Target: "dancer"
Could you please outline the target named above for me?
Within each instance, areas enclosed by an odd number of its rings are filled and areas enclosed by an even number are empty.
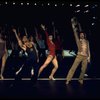
[[[45,44],[45,40],[44,40],[42,35],[40,33],[39,35],[36,28],[35,27],[36,38],[37,44],[38,42],[39,50],[39,59],[43,58],[41,59],[46,58],[46,53],[45,52],[46,48]]]
[[[31,71],[34,66],[34,75],[31,76],[31,80],[35,82],[36,82],[38,74],[38,64],[37,60],[38,62],[37,58],[38,60],[37,53],[37,52],[34,46],[33,42],[29,41],[27,37],[28,36],[24,36],[21,42],[21,40],[20,40],[17,34],[16,29],[13,29],[13,33],[14,32],[17,39],[19,45],[27,54],[26,61],[25,59],[24,65],[22,65],[24,70],[29,74],[31,74]],[[20,75],[21,71],[18,75],[17,73],[17,76]]]
[[[52,40],[53,40],[53,36],[51,35],[48,36],[48,34],[44,25],[41,25],[41,27],[45,32],[46,37],[47,41],[48,48],[49,50],[49,54],[46,60],[42,66],[40,67],[38,75],[39,77],[41,73],[44,69],[45,68],[47,67],[50,62],[52,62],[54,66],[54,68],[53,68],[51,73],[49,77],[50,80],[55,80],[54,77],[54,75],[58,68],[58,63],[55,53],[55,45]]]
[[[78,52],[75,60],[70,70],[69,70],[66,80],[67,78],[66,84],[70,84],[69,83],[71,80],[76,70],[76,69],[81,62],[82,62],[81,72],[79,78],[79,80],[78,80],[80,84],[83,84],[83,80],[85,72],[87,68],[87,63],[90,62],[90,53],[89,42],[86,38],[86,34],[84,32],[80,32],[79,28],[80,29],[81,28],[79,23],[78,22],[76,18],[72,18],[71,20],[72,26],[74,33],[75,38],[78,49]],[[79,36],[81,37],[78,37],[78,32],[80,33]]]

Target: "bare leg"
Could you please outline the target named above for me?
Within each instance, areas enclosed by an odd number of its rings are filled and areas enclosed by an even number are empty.
[[[39,70],[38,77],[39,77],[41,73],[44,69],[45,68],[46,68],[51,61],[52,61],[53,57],[52,55],[49,55],[44,63],[40,68]]]
[[[50,80],[55,80],[54,77],[53,77],[58,68],[58,62],[56,56],[55,57],[52,61],[52,62],[54,66],[54,68],[53,68],[51,73],[49,77]]]
[[[2,58],[2,62],[1,71],[0,75],[1,79],[4,79],[3,74],[6,62],[7,57],[7,53],[5,53]]]

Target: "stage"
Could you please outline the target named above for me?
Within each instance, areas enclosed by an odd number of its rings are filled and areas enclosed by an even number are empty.
[[[99,99],[100,97],[100,78],[85,78],[84,80],[84,84],[82,85],[79,84],[77,80],[79,79],[77,78],[73,78],[70,84],[66,85],[65,83],[65,81],[66,83],[65,78],[56,78],[56,80],[54,81],[48,80],[48,78],[40,78],[38,79],[36,84],[32,83],[31,84],[30,78],[24,78],[20,81],[16,81],[12,78],[13,79],[8,79],[0,80],[0,98],[5,99]]]

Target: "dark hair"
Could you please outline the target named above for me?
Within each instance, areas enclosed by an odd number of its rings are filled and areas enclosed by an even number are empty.
[[[79,32],[84,34],[84,38],[87,39],[86,34],[84,31],[81,31]]]

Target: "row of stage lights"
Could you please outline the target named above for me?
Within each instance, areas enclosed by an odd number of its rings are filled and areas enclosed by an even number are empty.
[[[44,4],[45,3],[33,2],[35,3],[30,2],[32,3],[28,2],[24,3],[26,2],[7,2],[7,1],[3,3],[0,3],[0,5],[21,5],[21,6],[25,5],[30,6],[28,5],[38,6],[36,7],[41,6],[55,6],[53,7],[66,6],[67,7],[68,6],[77,8],[77,10],[75,10],[75,13],[80,13],[81,12],[80,8],[81,6],[85,8],[89,8],[91,6],[88,4],[84,5],[84,6],[79,4],[75,4],[77,5],[71,3],[68,5],[65,4],[67,3],[59,3],[61,4],[56,3],[52,3],[48,2]],[[91,7],[91,9],[94,9],[98,7],[98,5],[97,4],[93,4]],[[90,11],[88,9],[83,12],[84,13],[89,13]]]
[[[69,6],[65,4],[67,3],[58,3],[60,4],[56,3],[52,3],[48,2],[49,3],[45,3],[33,2],[35,3],[29,2],[24,3],[26,2],[9,2],[5,1],[7,2],[0,3],[0,5],[10,5],[8,4],[13,5],[18,5],[16,4],[23,5],[28,5],[41,6],[52,6],[52,5],[56,7],[60,5],[61,6]],[[79,4],[76,5],[71,3],[69,4],[70,8],[71,6],[75,6],[77,8],[82,6]],[[99,7],[97,6],[99,5],[95,4],[91,7],[94,8]],[[86,8],[89,7],[89,4],[87,4],[83,6]]]
[[[32,3],[28,2],[24,3],[26,2],[19,2],[21,3],[15,2],[3,2],[5,3],[0,3],[0,7],[2,5],[21,5],[21,6],[25,5],[30,6],[28,5],[41,6],[56,6],[54,7],[61,6],[69,6],[65,4],[67,3],[61,3],[60,5],[57,3],[50,3],[50,2],[43,4],[45,3],[41,3],[35,2],[33,3],[31,2]],[[80,4],[75,4],[77,5],[70,3],[69,5],[70,7],[74,7],[78,9],[74,11],[76,12],[74,13],[78,13],[81,12],[80,7],[83,7],[87,9],[88,10],[83,11],[83,13],[89,13],[90,11],[88,8],[91,6],[91,10],[92,9],[94,9],[98,7],[98,5],[96,4],[92,4],[94,5],[90,6],[92,5],[86,4],[84,6]],[[94,16],[93,15],[92,19],[95,20],[98,18]],[[96,24],[94,22],[90,24],[93,26]]]

